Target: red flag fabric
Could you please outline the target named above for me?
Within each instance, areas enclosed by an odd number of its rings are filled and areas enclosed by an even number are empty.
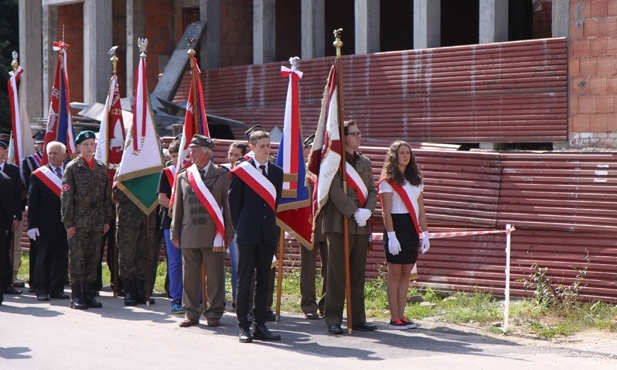
[[[76,152],[75,149],[74,139],[75,135],[71,115],[69,93],[69,83],[67,69],[67,55],[66,50],[69,45],[61,41],[52,43],[54,50],[59,52],[56,67],[49,111],[43,148],[42,152],[43,156],[43,165],[48,162],[46,151],[47,144],[52,141],[59,141],[66,145],[68,155],[71,156]]]
[[[307,187],[305,183],[305,168],[302,143],[302,132],[300,116],[299,91],[299,82],[303,73],[295,68],[295,59],[291,58],[292,68],[281,67],[281,75],[289,80],[284,120],[283,134],[279,147],[276,162],[284,171],[284,182],[282,194],[277,211],[277,224],[307,248],[312,250],[312,218],[310,206],[310,200]]]
[[[177,174],[191,165],[189,145],[192,138],[195,134],[199,134],[210,137],[205,106],[205,102],[201,80],[199,76],[201,72],[198,65],[197,60],[193,55],[190,55],[191,81],[187,103],[182,139],[181,138],[180,147],[177,164]],[[170,199],[170,204],[169,208],[172,208],[175,190],[175,181]]]
[[[312,197],[313,207],[313,220],[316,220],[321,210],[328,200],[328,194],[333,178],[336,174],[341,164],[342,152],[342,144],[339,131],[337,74],[336,67],[332,65],[324,91],[321,110],[313,145],[309,158],[308,167],[310,181],[313,181],[315,185]]]

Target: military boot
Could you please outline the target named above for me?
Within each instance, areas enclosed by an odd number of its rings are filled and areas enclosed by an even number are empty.
[[[72,284],[71,287],[71,298],[70,307],[74,309],[78,309],[83,310],[87,309],[88,307],[83,298],[82,292],[80,284]]]
[[[136,297],[137,303],[142,304],[146,304],[146,296],[145,285],[145,281],[137,278],[136,283]],[[149,304],[155,304],[155,299],[151,298],[150,297]]]
[[[137,305],[136,294],[136,285],[135,280],[123,279],[123,285],[125,293],[124,300],[124,305],[127,306],[135,306]]]
[[[102,304],[95,299],[94,296],[96,291],[95,286],[95,284],[83,284],[82,286],[83,298],[88,308],[102,308]]]

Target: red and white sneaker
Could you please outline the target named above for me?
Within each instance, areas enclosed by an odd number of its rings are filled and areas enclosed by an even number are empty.
[[[393,319],[395,320],[391,320],[389,324],[389,329],[396,330],[406,330],[408,326],[399,319]]]
[[[402,318],[400,321],[405,325],[407,329],[415,329],[419,326],[412,321],[406,318]]]

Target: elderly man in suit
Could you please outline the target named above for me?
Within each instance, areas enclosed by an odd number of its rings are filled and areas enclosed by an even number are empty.
[[[56,141],[48,142],[46,149],[49,163],[36,169],[32,174],[28,195],[28,236],[37,243],[37,257],[33,270],[32,285],[39,301],[49,301],[50,297],[57,299],[69,299],[68,295],[64,293],[64,278],[68,265],[68,247],[67,234],[61,219],[61,202],[60,197],[63,172],[63,165],[67,154],[65,145]]]
[[[174,246],[182,249],[183,277],[183,293],[182,298],[186,319],[180,323],[180,327],[190,327],[198,324],[201,313],[200,304],[200,286],[205,283],[201,278],[201,266],[205,265],[206,277],[206,297],[204,297],[204,312],[209,327],[218,327],[224,311],[225,299],[225,247],[233,237],[234,231],[231,225],[227,193],[230,181],[228,169],[210,162],[215,145],[211,139],[202,135],[195,135],[190,142],[190,158],[194,164],[178,175],[172,208],[171,238]]]
[[[253,153],[252,157],[238,165],[232,171],[232,177],[229,192],[230,209],[239,252],[237,297],[236,304],[240,332],[239,339],[240,343],[249,343],[253,340],[279,341],[281,336],[271,333],[265,325],[269,272],[278,239],[279,231],[276,224],[276,210],[282,189],[283,181],[283,170],[269,161],[270,147],[270,137],[266,131],[257,131],[250,134],[249,145]],[[256,271],[256,276],[254,317],[255,329],[251,336],[250,330],[251,323],[247,317],[251,306],[250,288],[253,271]]]

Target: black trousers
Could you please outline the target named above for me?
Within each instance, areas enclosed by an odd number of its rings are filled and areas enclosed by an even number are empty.
[[[3,290],[8,287],[12,287],[13,279],[13,274],[12,261],[10,253],[12,244],[13,232],[9,231],[2,240],[2,244],[4,244],[0,249],[0,276],[0,288]]]
[[[39,294],[56,294],[63,293],[64,289],[64,282],[68,264],[68,244],[66,230],[63,228],[52,231],[46,231],[36,239],[37,247],[37,254],[33,271],[33,277],[31,280],[35,292]]]
[[[270,269],[276,246],[263,244],[238,244],[239,257],[238,266],[238,280],[236,304],[236,309],[239,326],[241,328],[248,328],[251,323],[247,320],[247,316],[251,308],[251,285],[253,272],[255,272],[254,319],[256,325],[263,325],[266,321],[266,310],[268,297]]]

